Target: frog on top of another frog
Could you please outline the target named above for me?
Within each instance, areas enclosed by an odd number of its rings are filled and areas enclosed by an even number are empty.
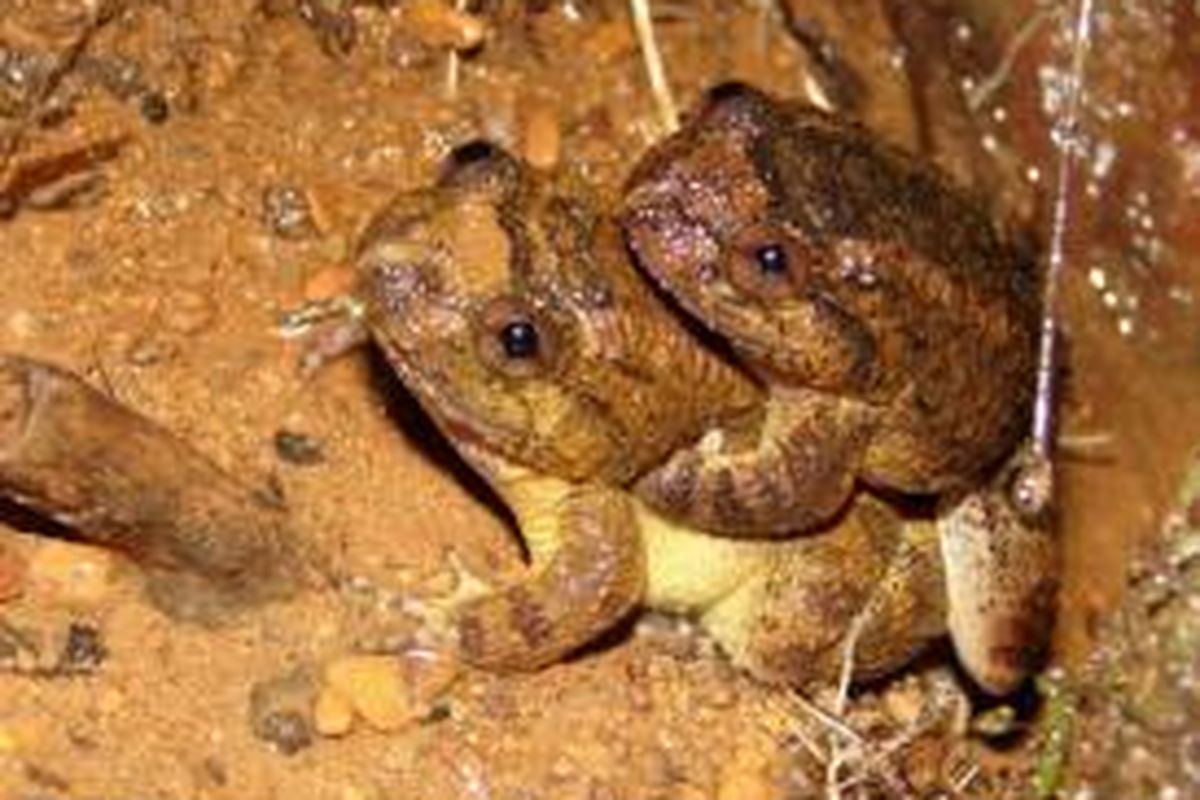
[[[995,224],[983,202],[958,188],[933,166],[898,149],[857,123],[801,102],[783,102],[744,84],[728,83],[711,90],[687,123],[643,156],[627,184],[620,220],[630,249],[643,271],[720,343],[770,394],[763,417],[710,432],[697,447],[680,451],[637,484],[638,493],[662,514],[735,537],[793,536],[839,513],[861,484],[886,494],[938,495],[952,637],[964,665],[985,688],[1002,693],[1017,684],[1048,637],[1056,578],[1056,549],[1048,527],[1022,521],[1003,491],[1007,465],[1024,437],[1033,394],[1040,318],[1039,283],[1033,256]]]
[[[466,461],[484,476],[513,513],[531,561],[524,575],[453,603],[451,634],[464,661],[495,670],[531,669],[555,662],[593,641],[639,606],[695,615],[738,663],[765,680],[799,683],[836,676],[852,621],[869,610],[856,639],[855,673],[861,678],[895,669],[945,629],[944,588],[933,529],[925,523],[905,524],[888,505],[865,495],[820,534],[787,540],[750,541],[717,536],[655,513],[628,491],[639,479],[716,428],[751,427],[764,410],[765,392],[736,368],[700,345],[633,269],[612,215],[597,213],[578,188],[541,174],[494,146],[475,141],[452,152],[434,186],[403,193],[377,214],[360,239],[356,259],[367,326],[399,377]]]

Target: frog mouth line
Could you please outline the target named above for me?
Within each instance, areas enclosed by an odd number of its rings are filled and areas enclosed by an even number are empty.
[[[377,328],[376,337],[386,358],[405,390],[415,398],[422,408],[444,433],[454,448],[466,457],[467,451],[504,453],[521,449],[511,444],[522,438],[508,429],[485,422],[466,405],[456,398],[456,393],[447,387],[447,382],[436,375],[414,367],[406,349],[397,343],[397,338],[390,332]]]

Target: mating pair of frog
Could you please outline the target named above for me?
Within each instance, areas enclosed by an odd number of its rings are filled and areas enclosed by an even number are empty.
[[[733,83],[712,89],[684,127],[651,150],[634,170],[616,210],[599,209],[565,179],[540,174],[496,146],[475,141],[452,152],[433,186],[397,196],[365,229],[356,257],[366,324],[397,374],[461,454],[512,508],[531,560],[527,576],[457,603],[452,633],[464,660],[491,669],[532,669],[563,659],[641,607],[693,614],[737,663],[765,680],[801,684],[837,675],[849,649],[856,678],[892,671],[947,630],[967,671],[986,689],[1004,693],[1020,681],[1046,639],[1056,580],[1051,532],[1018,517],[1001,486],[1023,435],[1032,392],[1039,314],[1036,270],[1028,254],[1000,232],[980,205],[934,169],[847,120]],[[902,514],[897,497],[938,496],[937,514]]]

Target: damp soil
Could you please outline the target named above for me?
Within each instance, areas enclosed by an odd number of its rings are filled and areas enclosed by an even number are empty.
[[[399,723],[322,734],[303,713],[280,712],[332,658],[409,635],[402,611],[465,569],[488,577],[519,569],[521,554],[502,515],[370,351],[349,354],[308,375],[297,368],[303,348],[280,327],[283,313],[336,288],[359,229],[392,193],[429,181],[449,147],[483,135],[610,193],[664,127],[624,2],[466,3],[467,19],[448,13],[453,3],[331,0],[0,0],[0,351],[58,363],[187,440],[241,480],[281,500],[299,533],[322,554],[323,587],[207,625],[176,619],[149,600],[133,564],[63,542],[71,534],[5,500],[0,514],[0,798],[48,798],[587,798],[1022,797],[1068,791],[1068,770],[1046,789],[1046,728],[1039,734],[1035,691],[1015,702],[1017,720],[998,732],[965,711],[971,700],[943,652],[854,697],[843,715],[867,748],[796,695],[754,684],[678,620],[633,623],[575,659],[532,675],[455,674],[412,702]],[[1078,135],[1078,179],[1068,196],[1059,512],[1066,571],[1053,666],[1069,678],[1087,662],[1125,596],[1128,564],[1157,539],[1200,431],[1200,78],[1200,32],[1191,3],[1098,3]],[[789,96],[820,94],[943,164],[1048,239],[1059,153],[1054,133],[1070,78],[1072,18],[1054,4],[963,2],[744,3],[652,3],[667,79],[682,108],[710,84],[737,77]],[[858,766],[830,770],[834,756]]]

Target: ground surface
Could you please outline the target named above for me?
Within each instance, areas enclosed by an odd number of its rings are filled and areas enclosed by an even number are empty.
[[[144,601],[135,571],[118,558],[40,537],[10,508],[0,521],[0,700],[0,798],[39,798],[588,798],[793,798],[833,796],[839,780],[867,776],[876,795],[903,795],[905,783],[956,796],[1027,796],[1041,751],[1031,739],[1002,751],[963,735],[962,697],[938,662],[861,698],[850,722],[875,744],[866,758],[789,696],[755,685],[674,624],[651,622],[570,663],[528,677],[463,676],[448,687],[448,666],[414,662],[401,675],[418,696],[388,719],[332,737],[312,732],[290,708],[310,705],[322,665],[364,647],[361,618],[379,619],[417,589],[450,581],[450,553],[484,575],[518,567],[519,554],[501,521],[467,490],[412,405],[368,357],[349,357],[306,379],[296,371],[297,348],[278,335],[279,314],[321,288],[369,214],[394,191],[426,181],[449,146],[481,133],[610,188],[661,129],[623,3],[553,3],[497,13],[481,52],[458,61],[456,86],[441,38],[470,34],[418,16],[419,3],[253,2],[0,0],[0,350],[58,362],[189,440],[249,484],[278,486],[300,531],[326,553],[331,589],[241,615],[215,630],[177,622]],[[1200,283],[1200,99],[1196,15],[1190,4],[1136,2],[1100,11],[1084,116],[1084,179],[1073,203],[1072,267],[1065,300],[1070,341],[1062,519],[1067,573],[1057,660],[1070,668],[1088,652],[1097,624],[1120,599],[1126,555],[1157,532],[1200,428],[1200,324],[1192,304]],[[1029,3],[964,2],[952,20],[946,3],[897,4],[920,39],[903,52],[926,75],[969,79],[979,107],[964,137],[999,165],[984,186],[1044,221],[1055,162],[1047,142],[1069,59],[1067,20]],[[748,3],[655,4],[668,74],[684,105],[705,85],[735,75],[788,94],[801,95],[810,61],[771,9]],[[320,459],[281,458],[278,431],[312,438]],[[827,780],[831,743],[855,767]],[[29,179],[21,167],[49,163],[52,175]],[[282,213],[297,196],[308,212]]]

